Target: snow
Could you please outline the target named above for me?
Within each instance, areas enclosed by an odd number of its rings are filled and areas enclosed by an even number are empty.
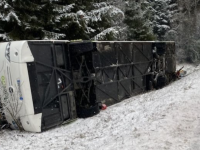
[[[0,38],[4,39],[5,40],[9,39],[7,38],[9,37],[5,34],[0,34]]]
[[[101,40],[105,39],[106,35],[112,34],[111,35],[116,39],[118,39],[119,38],[121,33],[125,30],[126,30],[126,28],[118,27],[120,26],[116,26],[114,27],[108,28],[104,30],[100,33],[98,34],[94,37],[92,38],[95,40]]]
[[[124,18],[124,14],[123,11],[116,7],[111,5],[106,4],[105,2],[100,2],[102,3],[94,3],[93,5],[95,9],[90,11],[85,11],[85,12],[82,10],[77,11],[76,13],[70,12],[73,7],[74,9],[75,4],[68,5],[66,8],[67,9],[60,9],[63,7],[59,8],[53,10],[56,11],[60,14],[56,17],[55,21],[58,22],[60,22],[61,18],[67,18],[72,20],[81,26],[83,25],[80,22],[84,23],[85,28],[85,32],[89,34],[89,33],[93,33],[97,30],[91,27],[92,22],[93,23],[95,23],[99,21],[102,21],[102,18],[106,16],[111,24],[113,26],[109,28],[101,31],[98,35],[96,35],[93,39],[97,40],[101,40],[106,37],[105,36],[108,32],[108,34],[112,32],[114,35],[115,38],[119,33],[120,31],[118,25],[122,22]],[[65,25],[61,27],[66,27],[67,25],[66,23]]]
[[[109,19],[113,18],[111,19],[119,18],[117,19],[122,19],[122,21],[124,17],[124,13],[118,8],[114,6],[107,6],[93,10],[90,12],[88,12],[88,15],[92,22],[102,21],[100,20],[102,20],[102,16],[106,15],[108,17],[112,17]],[[119,22],[121,20],[118,20],[115,22]]]
[[[56,7],[55,7],[53,11],[60,13],[70,12],[72,8],[73,9],[75,5],[73,2],[72,4],[64,6]]]
[[[105,2],[101,2],[99,3],[95,3],[92,5],[96,8],[99,8],[108,6],[109,5]]]
[[[56,39],[63,38],[67,35],[58,33],[53,32],[45,31],[47,30],[42,30],[45,34],[44,40],[45,38],[45,40],[52,39]]]
[[[21,22],[18,18],[18,17],[15,12],[12,11],[10,12],[6,15],[2,14],[0,14],[0,20],[7,21],[7,22],[12,21],[12,19],[17,21],[18,25],[21,25]]]
[[[119,34],[118,30],[119,32],[119,27],[110,27],[112,28],[108,28],[95,36],[94,39],[95,40],[100,40],[104,39],[107,34],[113,34],[113,35],[116,39],[118,34]]]
[[[60,126],[42,133],[33,133],[14,131],[4,130],[0,135],[0,149],[5,150],[13,149],[18,150],[26,149],[43,150],[49,149],[54,150],[109,150],[113,149],[118,150],[122,149],[127,150],[168,150],[166,149],[175,150],[196,150],[200,149],[200,95],[199,88],[200,82],[199,78],[200,74],[200,66],[193,66],[184,64],[185,68],[188,72],[189,75],[173,83],[162,89],[153,91],[130,98],[122,102],[107,108],[107,110],[101,112],[97,115],[93,117],[85,119],[77,119],[76,121],[69,124]],[[181,68],[183,64],[177,66],[177,69]]]

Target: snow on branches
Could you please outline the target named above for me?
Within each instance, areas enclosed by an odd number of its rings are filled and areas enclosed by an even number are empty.
[[[104,2],[100,2],[102,3],[95,3],[91,6],[95,8],[89,11],[87,10],[80,10],[76,12],[72,12],[70,11],[78,5],[76,4],[72,4],[65,6],[65,10],[63,7],[59,7],[53,10],[57,12],[57,14],[55,20],[57,23],[61,22],[62,19],[66,19],[68,20],[67,23],[61,25],[62,28],[67,28],[70,23],[74,22],[78,24],[80,28],[83,28],[85,33],[89,35],[97,31],[97,35],[98,34],[100,34],[99,32],[103,31],[102,35],[103,34],[106,32],[103,26],[104,25],[100,25],[103,27],[98,27],[98,29],[103,28],[103,30],[97,30],[97,28],[91,25],[102,21],[104,20],[101,18],[107,18],[106,21],[111,26],[109,27],[113,27],[119,25],[122,21],[124,17],[124,13],[118,8],[114,6],[108,4]],[[106,30],[109,31],[110,31],[110,29]]]
[[[0,9],[4,11],[0,11],[0,20],[2,21],[11,22],[16,21],[18,24],[19,26],[21,23],[21,22],[11,6],[4,0],[0,2]]]
[[[115,7],[116,6],[103,6],[105,7],[101,7],[97,9],[93,10],[90,12],[88,12],[88,16],[91,20],[92,22],[101,20],[102,16],[106,15],[108,17],[115,22],[113,23],[115,24],[119,23],[118,22],[124,18],[124,14],[120,9]],[[119,18],[120,20],[118,20]]]
[[[120,26],[117,26],[113,27],[106,29],[100,33],[96,35],[93,39],[94,40],[99,40],[97,41],[106,39],[111,40],[113,39],[109,39],[106,37],[111,36],[113,38],[118,40],[122,38],[120,37],[122,37],[124,32],[126,29],[126,27],[122,28]]]
[[[45,36],[44,38],[45,40],[50,39],[58,39],[63,38],[67,35],[53,32],[45,31],[47,30],[41,30],[44,32]]]

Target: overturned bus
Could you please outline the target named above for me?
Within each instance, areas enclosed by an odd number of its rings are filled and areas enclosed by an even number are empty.
[[[174,74],[176,70],[175,51],[175,42],[131,41],[99,41],[89,42],[91,41],[74,42],[54,40],[55,41],[17,41],[0,43],[0,98],[4,111],[6,119],[11,126],[17,129],[20,125],[25,131],[40,132],[64,123],[69,122],[79,117],[83,118],[92,116],[99,113],[101,103],[108,105],[112,105],[132,96],[149,90],[161,88],[174,80]]]

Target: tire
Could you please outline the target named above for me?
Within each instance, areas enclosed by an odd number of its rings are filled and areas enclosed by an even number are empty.
[[[147,91],[152,90],[153,90],[153,75],[147,75],[146,78],[146,89]]]
[[[96,105],[92,106],[91,106],[88,108],[81,106],[77,106],[77,116],[80,118],[84,118],[91,117],[98,114],[100,111],[98,102]]]
[[[159,77],[158,75],[157,81],[155,87],[156,85],[156,89],[158,89],[162,88],[168,84],[168,78],[165,76],[160,75]]]

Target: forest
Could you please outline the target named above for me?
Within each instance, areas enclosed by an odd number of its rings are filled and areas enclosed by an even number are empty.
[[[0,0],[0,41],[27,40],[46,40],[51,39],[66,40],[70,40],[83,39],[81,40],[116,41],[176,41],[176,46],[177,60],[180,62],[187,61],[195,63],[199,62],[200,58],[200,20],[200,4],[199,0],[120,0],[66,0],[34,0],[30,1],[18,0]]]

